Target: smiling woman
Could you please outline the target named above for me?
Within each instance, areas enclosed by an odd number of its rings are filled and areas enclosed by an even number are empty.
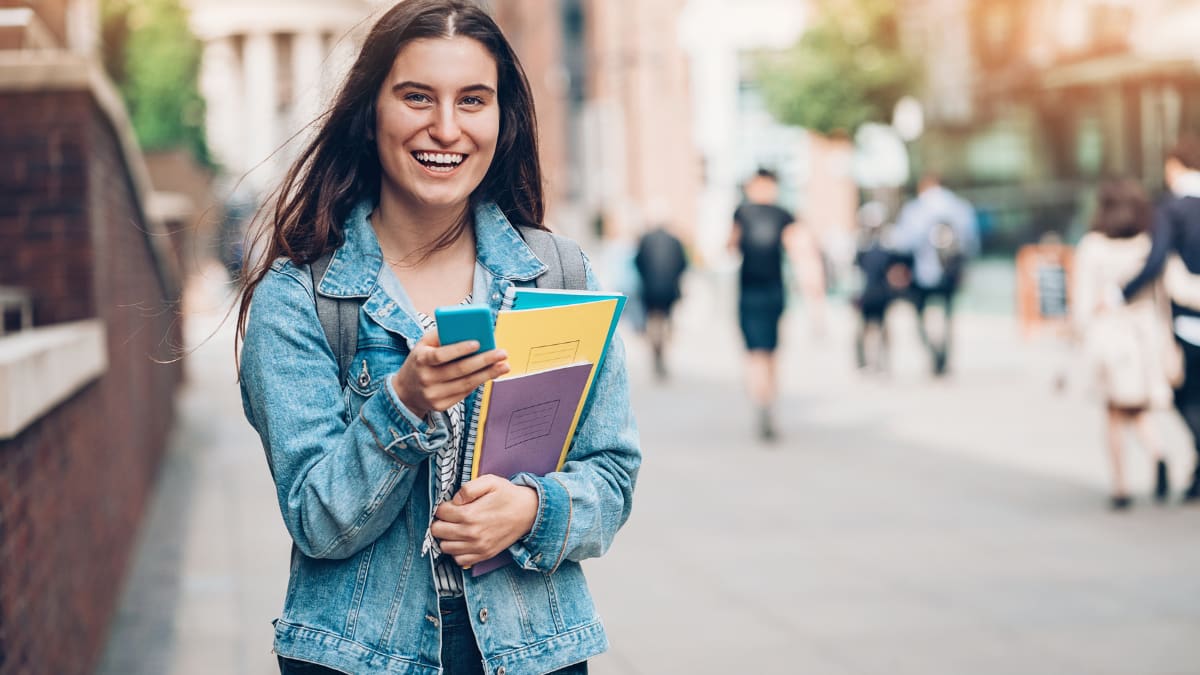
[[[263,221],[266,261],[246,278],[238,315],[244,412],[262,438],[284,520],[294,543],[286,604],[275,626],[275,649],[283,673],[376,672],[471,674],[586,673],[586,660],[608,646],[578,561],[605,552],[629,514],[641,453],[630,409],[623,346],[615,336],[597,376],[596,396],[582,416],[561,473],[469,477],[465,442],[479,385],[508,372],[507,354],[495,349],[478,353],[476,341],[442,344],[430,318],[437,307],[472,302],[489,305],[492,318],[513,286],[530,286],[549,269],[528,247],[514,225],[545,229],[534,110],[527,81],[507,41],[487,13],[465,0],[407,0],[390,9],[375,25],[315,136],[291,169]],[[334,355],[316,305],[332,299],[358,310],[350,379]],[[480,576],[464,575],[461,570],[507,550],[515,563]],[[588,287],[599,288],[589,268]]]

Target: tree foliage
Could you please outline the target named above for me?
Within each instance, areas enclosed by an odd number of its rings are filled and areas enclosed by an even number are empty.
[[[184,147],[202,164],[210,164],[204,132],[204,102],[197,88],[202,46],[189,29],[186,11],[178,0],[101,0],[105,66],[122,93],[138,139],[144,150],[155,150]]]
[[[815,20],[792,48],[781,53],[763,55],[758,64],[764,97],[771,112],[784,123],[805,127],[826,135],[841,133],[852,135],[861,124],[868,122],[887,122],[897,100],[916,86],[918,69],[914,61],[901,51],[895,0],[819,0],[813,3]]]

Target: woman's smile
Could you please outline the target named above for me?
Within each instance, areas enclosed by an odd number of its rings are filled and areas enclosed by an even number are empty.
[[[463,153],[445,152],[415,151],[410,153],[419,164],[434,175],[446,175],[454,173],[464,162],[469,156]]]

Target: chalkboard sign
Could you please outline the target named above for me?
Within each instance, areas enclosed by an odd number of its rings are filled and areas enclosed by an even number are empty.
[[[1074,251],[1068,246],[1060,244],[1036,244],[1022,247],[1018,252],[1016,263],[1016,287],[1018,319],[1023,333],[1028,334],[1047,331],[1061,333],[1069,327],[1071,274]]]
[[[1044,260],[1039,262],[1036,271],[1037,294],[1039,314],[1043,319],[1055,319],[1066,318],[1068,313],[1068,304],[1067,275],[1064,266],[1056,260]]]

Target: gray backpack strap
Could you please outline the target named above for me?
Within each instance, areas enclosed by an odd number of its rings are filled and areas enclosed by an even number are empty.
[[[518,226],[518,231],[534,254],[544,263],[548,265],[549,270],[536,279],[536,287],[575,290],[587,290],[586,270],[582,250],[577,243],[570,239],[547,231],[527,226]]]
[[[358,314],[362,302],[354,298],[331,298],[320,294],[316,290],[331,261],[333,250],[327,250],[322,256],[310,263],[310,271],[313,279],[314,297],[318,317],[339,368],[339,381],[344,387],[357,344]]]

